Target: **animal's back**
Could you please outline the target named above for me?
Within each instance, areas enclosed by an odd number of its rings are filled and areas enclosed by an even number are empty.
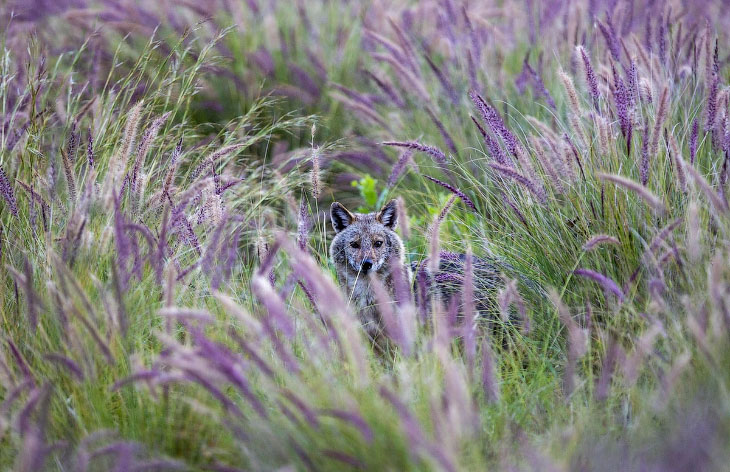
[[[455,297],[460,297],[454,301],[460,304],[464,286],[466,267],[466,254],[441,251],[439,259],[439,266],[435,274],[428,270],[429,263],[428,259],[418,262],[413,262],[410,266],[414,279],[414,292],[418,305],[429,304],[436,294],[446,309]],[[496,260],[472,256],[472,278],[474,285],[475,307],[479,315],[484,318],[493,317],[497,312],[496,298],[499,290],[504,284],[503,273],[511,268],[508,264]]]

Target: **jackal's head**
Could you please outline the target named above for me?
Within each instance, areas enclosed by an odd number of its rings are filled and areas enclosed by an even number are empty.
[[[330,254],[333,261],[339,270],[345,269],[349,272],[366,275],[370,272],[381,274],[388,273],[392,261],[403,258],[403,244],[400,238],[394,231],[398,216],[396,202],[392,200],[376,213],[363,214],[349,212],[340,202],[334,202],[331,207],[330,213],[332,224],[336,233],[330,248]]]

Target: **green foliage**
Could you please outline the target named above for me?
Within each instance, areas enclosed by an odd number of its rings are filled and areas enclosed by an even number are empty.
[[[367,174],[358,181],[352,181],[351,183],[352,187],[357,188],[362,199],[365,203],[366,207],[362,211],[368,212],[376,208],[376,206],[379,201],[378,193],[376,188],[377,180],[368,174]]]

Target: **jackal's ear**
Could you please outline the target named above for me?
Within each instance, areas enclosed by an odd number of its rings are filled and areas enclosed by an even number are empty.
[[[331,220],[334,230],[338,233],[343,230],[348,226],[355,220],[355,216],[342,205],[338,202],[334,202],[331,206],[330,213]]]
[[[397,223],[397,207],[396,200],[391,200],[380,210],[376,216],[376,220],[385,226],[389,228],[393,229]]]

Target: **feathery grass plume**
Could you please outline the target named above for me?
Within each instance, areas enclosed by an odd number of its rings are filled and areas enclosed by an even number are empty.
[[[517,310],[518,319],[521,325],[521,330],[524,335],[528,334],[531,329],[529,317],[527,315],[527,308],[524,300],[518,290],[517,279],[505,277],[504,287],[498,291],[497,299],[500,310],[501,318],[503,322],[508,322],[511,317],[510,306],[515,306]]]
[[[335,409],[327,408],[328,409],[323,409],[318,412],[320,416],[327,416],[338,419],[351,425],[358,430],[363,438],[368,444],[372,444],[375,436],[372,428],[361,414],[356,412],[339,409]]]
[[[113,155],[109,164],[108,183],[110,192],[109,196],[113,199],[116,188],[122,178],[123,174],[134,148],[139,123],[141,118],[144,103],[141,99],[128,113],[121,144],[121,151],[116,151]]]
[[[677,218],[673,221],[660,230],[652,239],[648,248],[648,252],[655,253],[656,251],[662,244],[672,233],[683,221],[683,218],[679,217],[681,218]]]
[[[553,160],[553,165],[560,170],[561,175],[565,176],[569,182],[575,182],[577,178],[577,174],[575,171],[574,161],[580,164],[577,151],[570,140],[568,135],[564,134],[562,141],[559,145],[560,149],[556,146],[552,147],[555,152],[550,154]]]
[[[83,372],[76,362],[69,358],[60,354],[56,353],[48,353],[43,356],[43,358],[57,364],[62,367],[69,372],[80,381],[83,381],[85,377]]]
[[[497,171],[501,174],[514,180],[535,195],[539,202],[544,205],[547,204],[547,196],[545,190],[539,183],[529,179],[523,175],[516,171],[512,167],[504,166],[494,163],[489,163],[490,167]]]
[[[413,338],[415,335],[414,303],[415,302],[412,291],[411,277],[411,273],[409,269],[405,269],[397,260],[393,260],[390,264],[392,273],[392,279],[393,285],[392,292],[400,314],[401,323],[407,335]]]
[[[399,43],[403,52],[403,56],[409,66],[414,72],[415,74],[420,75],[420,68],[416,60],[417,57],[415,49],[411,41],[407,35],[397,22],[393,21],[393,19],[389,17],[387,20],[397,37]]]
[[[653,103],[653,89],[650,81],[644,77],[639,80],[639,95],[641,99],[644,103],[649,104]]]
[[[627,72],[628,77],[627,78],[628,82],[627,89],[629,99],[631,104],[634,105],[640,101],[639,82],[638,71],[636,63],[632,57],[630,64],[629,70]]]
[[[480,112],[484,121],[496,136],[500,136],[506,148],[510,154],[516,157],[518,156],[520,145],[517,139],[505,125],[499,113],[490,105],[474,90],[469,91],[469,97]]]
[[[205,169],[207,167],[213,166],[217,165],[219,160],[227,157],[246,147],[248,145],[244,143],[239,143],[237,144],[227,145],[215,151],[204,158],[201,162],[189,175],[189,179],[191,182],[197,179]],[[172,156],[176,156],[175,152]]]
[[[688,258],[691,264],[699,261],[702,253],[702,247],[700,241],[701,238],[700,229],[699,206],[697,201],[693,198],[692,198],[687,207],[687,214],[686,245]]]
[[[585,331],[580,328],[578,324],[573,318],[569,310],[563,303],[555,290],[551,289],[549,293],[549,297],[555,307],[561,322],[565,327],[567,331],[567,362],[564,372],[563,387],[566,398],[571,396],[575,388],[575,382],[577,363],[580,359],[588,350],[588,338]]]
[[[456,195],[452,195],[439,213],[435,216],[433,221],[429,227],[427,232],[429,244],[429,253],[428,268],[432,274],[438,273],[440,261],[440,242],[439,240],[440,226],[450,210],[457,197]]]
[[[379,394],[392,405],[400,421],[402,430],[406,435],[411,449],[418,450],[423,450],[427,452],[438,462],[440,469],[449,472],[456,472],[456,467],[446,455],[442,448],[428,440],[421,424],[405,403],[394,393],[386,386],[382,385],[379,390]]]
[[[406,209],[405,200],[403,196],[399,196],[396,200],[398,218],[397,223],[400,230],[401,236],[404,240],[408,240],[410,237],[410,225],[408,215]]]
[[[171,307],[163,307],[158,310],[159,315],[164,318],[173,318],[182,321],[189,322],[194,321],[205,325],[209,325],[213,323],[215,319],[208,311],[201,309],[186,308],[173,306]]]
[[[285,303],[274,289],[267,277],[259,273],[252,278],[251,286],[253,294],[259,302],[266,310],[268,315],[261,318],[262,324],[265,333],[271,340],[277,353],[287,367],[292,373],[296,373],[300,372],[301,368],[290,348],[282,342],[278,333],[282,333],[286,338],[291,339],[295,333],[295,328],[293,322],[287,312]]]
[[[331,91],[329,94],[331,97],[344,105],[367,120],[384,128],[390,131],[390,128],[387,122],[383,120],[376,110],[372,105],[364,103],[361,101],[353,99],[335,91]]]
[[[485,142],[489,155],[499,163],[502,165],[512,165],[511,161],[505,156],[503,151],[501,147],[497,141],[485,130],[473,116],[469,116],[477,127]]]
[[[687,187],[686,176],[684,171],[684,167],[683,160],[680,159],[681,153],[679,145],[673,133],[667,135],[668,136],[670,151],[672,160],[677,176],[678,181],[680,186],[680,190],[684,193],[688,192],[687,191]],[[666,129],[665,132],[666,135]]]
[[[182,137],[181,137],[172,153],[171,160],[167,172],[163,181],[163,186],[160,195],[160,205],[163,206],[165,201],[169,200],[171,204],[172,196],[170,193],[171,188],[177,168],[177,162],[182,152]]]
[[[597,110],[600,97],[596,76],[587,53],[582,45],[575,47],[580,54],[583,62],[586,79],[590,95],[594,106]]]
[[[375,297],[375,301],[378,307],[378,311],[381,316],[388,337],[400,347],[403,356],[408,357],[412,354],[412,339],[407,335],[399,317],[395,309],[395,302],[391,297],[383,283],[373,272],[369,277],[369,285],[373,290]]]
[[[634,193],[647,203],[652,208],[659,213],[663,213],[666,209],[666,208],[662,200],[642,185],[630,179],[618,175],[601,173],[595,173],[596,177],[601,180],[614,183]]]
[[[423,81],[401,62],[391,55],[378,53],[372,53],[370,56],[376,61],[389,64],[400,79],[402,81],[403,87],[414,91],[423,102],[428,103],[431,101],[429,94]]]
[[[524,216],[514,201],[504,192],[502,193],[503,202],[507,204],[512,210],[528,231],[529,233],[530,228]]]
[[[667,54],[666,53],[665,21],[663,15],[660,15],[658,23],[657,33],[658,53],[658,57],[661,65],[666,65]]]
[[[690,164],[694,165],[698,147],[698,143],[699,127],[698,120],[695,118],[693,121],[691,131],[689,148],[690,154]]]
[[[33,270],[27,257],[24,257],[23,272],[21,273],[17,271],[12,267],[8,267],[9,272],[16,284],[21,286],[25,294],[26,298],[27,318],[31,333],[35,334],[38,327],[39,319],[39,312],[43,311],[43,305],[34,287],[33,278]]]
[[[397,108],[402,108],[405,106],[405,102],[397,92],[391,82],[386,79],[379,77],[369,70],[365,70],[365,73],[376,85],[391,101],[395,106]]]
[[[87,156],[88,162],[89,167],[93,168],[94,166],[94,160],[93,141],[93,137],[91,129],[89,126],[88,131]]]
[[[213,263],[217,252],[219,252],[219,245],[225,224],[227,223],[228,215],[222,217],[216,225],[206,249],[200,262],[200,266],[205,273],[211,273],[213,270]]]
[[[421,144],[417,142],[400,142],[389,141],[380,143],[383,145],[408,148],[428,154],[433,157],[436,162],[442,165],[446,165],[448,161],[447,157],[442,151],[435,147]]]
[[[472,200],[461,191],[457,188],[447,183],[433,177],[426,175],[423,176],[431,181],[448,190],[452,193],[460,198],[472,211],[476,212],[476,207]]]
[[[488,401],[492,403],[498,403],[500,399],[500,388],[498,378],[498,371],[494,354],[491,347],[488,336],[484,336],[482,339],[481,351],[482,355],[482,369],[481,382],[484,393]]]
[[[577,93],[574,86],[572,78],[566,74],[564,70],[560,67],[558,74],[562,82],[570,103],[569,120],[574,132],[579,139],[580,142],[583,147],[588,147],[588,141],[585,136],[582,126],[580,122],[581,110],[580,104]]]
[[[458,104],[458,96],[453,86],[448,79],[437,65],[433,61],[428,54],[424,54],[423,58],[424,57],[429,67],[432,71],[438,80],[444,90],[444,91],[454,105]]]
[[[693,165],[685,165],[680,156],[680,160],[684,168],[692,179],[695,184],[705,195],[717,213],[720,214],[724,213],[728,210],[728,206],[724,199],[718,194]]]
[[[558,70],[558,75],[560,78],[570,103],[570,111],[576,115],[580,115],[580,104],[576,90],[574,86],[572,78],[560,67]]]
[[[602,244],[609,244],[620,245],[619,240],[615,237],[603,234],[599,234],[590,238],[583,246],[582,249],[587,252],[593,250],[598,246]]]
[[[651,158],[655,158],[658,150],[658,145],[662,127],[666,118],[668,109],[669,91],[668,85],[665,85],[661,93],[656,114],[655,122],[649,151]]]
[[[617,35],[609,12],[607,10],[606,15],[606,22],[605,24],[599,21],[597,23],[600,30],[606,42],[608,48],[615,62],[621,62],[620,55],[621,49]]]
[[[77,122],[73,119],[72,123],[67,146],[67,153],[69,160],[73,163],[75,162],[76,152],[79,142],[79,136],[76,132]]]
[[[448,148],[452,153],[457,154],[457,149],[453,139],[446,129],[445,125],[443,123],[437,116],[433,111],[429,105],[426,110],[433,123],[435,124],[445,143]]]
[[[598,141],[600,149],[600,153],[604,158],[609,154],[611,138],[610,126],[607,120],[602,116],[598,115],[594,115],[595,121],[595,125],[598,130]]]
[[[559,175],[551,159],[547,158],[544,148],[536,136],[533,135],[529,138],[538,161],[549,177],[556,193],[560,194],[564,193],[565,190]]]
[[[540,119],[530,115],[527,115],[525,118],[529,124],[535,128],[538,132],[542,140],[547,143],[554,143],[559,139],[556,133],[548,124],[544,122]]]
[[[607,352],[603,360],[600,375],[596,382],[595,389],[595,395],[597,400],[601,402],[605,401],[608,397],[611,386],[614,373],[616,369],[624,360],[625,356],[623,350],[614,336],[609,337]]]
[[[307,203],[303,195],[300,199],[300,201],[297,224],[297,243],[302,251],[307,251],[307,246],[309,238],[309,234],[312,224]]]
[[[310,176],[310,181],[312,185],[312,198],[318,201],[322,190],[322,185],[320,181],[320,165],[321,151],[318,146],[314,147],[314,134],[317,128],[315,124],[312,124],[312,140],[311,144],[312,152],[312,168]]]
[[[64,149],[61,149],[62,158],[67,184],[69,195],[72,201],[76,201],[76,189],[75,178],[73,174],[73,164],[70,160],[68,155]]]
[[[592,270],[580,268],[572,272],[575,274],[590,279],[600,284],[606,292],[612,292],[622,304],[624,300],[624,294],[616,283],[610,278],[602,274]]]
[[[179,240],[183,241],[190,245],[200,255],[202,255],[202,251],[200,245],[199,240],[187,216],[182,208],[178,205],[173,207],[172,211],[173,213],[173,224],[176,230]]]
[[[131,184],[130,188],[132,192],[136,193],[138,189],[139,171],[144,163],[147,154],[152,141],[156,138],[158,133],[171,114],[172,113],[168,111],[161,116],[155,119],[149,127],[145,131],[137,148],[137,151],[131,175]]]
[[[312,257],[299,250],[297,246],[282,235],[277,238],[277,243],[281,244],[289,257],[292,268],[292,272],[304,281],[306,286],[310,288],[314,298],[320,306],[318,310],[325,320],[328,331],[338,345],[342,357],[352,363],[355,372],[364,372],[366,368],[366,363],[364,347],[360,337],[360,327],[355,318],[348,309],[348,305],[344,298],[341,290],[335,286],[331,279],[323,274],[321,269]]]
[[[708,89],[713,76],[713,72],[715,63],[712,48],[713,41],[712,40],[712,26],[709,18],[706,18],[705,29],[703,33],[705,68],[705,85]]]
[[[614,68],[613,67],[614,85],[612,92],[613,92],[614,104],[620,127],[622,134],[627,142],[627,149],[630,149],[631,130],[632,128],[631,122],[630,105],[628,96],[628,92],[624,83]]]
[[[475,301],[476,293],[474,274],[474,259],[471,247],[468,247],[465,257],[463,282],[462,285],[462,296],[463,330],[462,334],[464,342],[464,349],[466,354],[468,371],[471,376],[474,368],[477,347],[476,342],[477,327],[476,324],[477,310]]]
[[[646,186],[648,182],[649,168],[649,150],[650,132],[648,122],[643,126],[642,137],[641,155],[640,172],[640,180],[642,185]]]
[[[13,190],[12,186],[8,177],[4,170],[0,166],[0,193],[8,206],[9,210],[15,217],[19,216],[16,199]]]
[[[720,77],[717,74],[713,72],[712,78],[706,100],[706,121],[705,130],[709,132],[713,131],[715,126],[718,106],[718,94]]]
[[[391,172],[387,181],[387,188],[392,189],[403,174],[409,161],[413,154],[413,150],[408,149],[403,151],[396,162],[393,166]]]
[[[255,244],[255,248],[259,264],[258,272],[262,273],[267,272],[269,280],[273,287],[275,284],[274,257],[279,248],[279,243],[277,243],[271,248],[262,232],[257,237]]]
[[[552,97],[539,74],[539,73],[532,68],[529,63],[529,51],[525,57],[523,63],[523,73],[530,78],[537,96],[542,96],[548,105],[554,110],[556,109],[556,105]]]

